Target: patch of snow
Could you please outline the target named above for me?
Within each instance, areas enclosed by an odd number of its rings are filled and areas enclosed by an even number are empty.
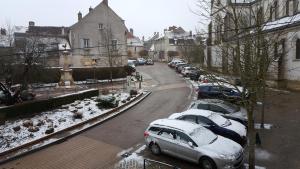
[[[148,146],[144,145],[142,146],[138,149],[134,152],[138,154],[139,154],[147,148],[147,147]]]
[[[269,130],[272,129],[273,125],[274,124],[264,124],[264,129],[265,129]],[[261,124],[259,123],[255,123],[255,129],[262,129],[261,126]]]
[[[39,139],[47,135],[45,133],[48,128],[54,128],[54,132],[58,132],[67,128],[99,116],[100,115],[106,113],[113,109],[101,109],[97,106],[96,97],[93,97],[88,99],[74,101],[74,102],[70,104],[64,105],[57,109],[41,113],[29,119],[20,119],[13,121],[6,121],[5,124],[0,126],[0,153],[7,151],[11,149]],[[120,100],[119,106],[124,105],[121,101],[127,99],[129,96],[129,94],[124,92],[120,92],[117,94],[115,94],[117,100]],[[34,132],[30,132],[28,127],[25,127],[24,122],[27,121],[31,121],[33,124],[33,126],[38,128],[38,130]],[[76,111],[82,114],[82,118],[77,119],[73,116]]]
[[[256,166],[255,165],[255,169],[266,169],[266,167]],[[245,169],[249,169],[249,164],[245,164],[244,163]]]
[[[269,152],[260,148],[256,148],[255,151],[255,155],[257,159],[262,160],[270,160],[272,156]]]

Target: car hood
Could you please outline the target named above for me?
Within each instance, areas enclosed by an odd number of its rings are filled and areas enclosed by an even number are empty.
[[[243,148],[237,143],[231,140],[224,137],[218,135],[218,137],[216,141],[211,144],[203,146],[202,148],[206,150],[214,153],[220,156],[220,158],[230,159],[234,159],[238,157],[243,151]]]
[[[233,131],[237,133],[242,137],[246,136],[246,129],[244,125],[236,121],[232,120],[230,120],[231,124],[231,125],[225,127],[225,128]]]

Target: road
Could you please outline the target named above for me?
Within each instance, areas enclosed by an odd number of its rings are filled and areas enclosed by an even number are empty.
[[[113,164],[119,159],[117,155],[121,152],[132,147],[143,144],[143,132],[150,122],[157,119],[166,117],[175,112],[179,112],[183,110],[190,104],[191,98],[191,90],[183,79],[178,76],[175,72],[168,68],[165,64],[157,63],[156,65],[139,67],[138,70],[145,74],[146,83],[153,92],[148,98],[133,108],[114,118],[102,124],[84,132],[62,143],[48,147],[39,151],[10,162],[0,167],[0,169],[14,168],[15,169],[68,169],[70,168],[75,169],[80,168],[85,169],[104,168]],[[169,157],[163,155],[159,157],[153,157],[146,149],[143,153],[145,156],[166,162],[175,164],[182,168],[187,168],[191,169],[197,166],[187,163],[183,163],[179,160]]]

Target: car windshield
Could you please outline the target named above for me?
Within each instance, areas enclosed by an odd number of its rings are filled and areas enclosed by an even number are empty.
[[[224,105],[226,109],[228,109],[232,112],[236,112],[240,111],[240,107],[229,102],[224,101],[223,104]]]
[[[208,117],[208,118],[218,125],[218,126],[225,127],[229,126],[231,124],[229,120],[217,114],[213,114]]]
[[[208,130],[204,128],[196,128],[194,131],[189,134],[191,138],[195,141],[198,146],[201,146],[213,143],[217,138],[217,135],[216,135],[209,130]]]

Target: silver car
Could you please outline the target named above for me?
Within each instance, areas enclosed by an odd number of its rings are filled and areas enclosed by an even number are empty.
[[[238,106],[226,101],[217,99],[202,99],[200,100],[195,101],[190,105],[189,109],[194,109],[209,110],[217,113],[229,119],[237,121],[247,126],[247,111],[245,108]]]
[[[151,123],[147,129],[144,134],[146,144],[150,149],[153,154],[157,155],[163,153],[183,159],[189,161],[199,164],[201,168],[206,169],[224,169],[222,168],[231,169],[239,168],[243,165],[243,161],[244,153],[243,148],[238,144],[232,141],[221,136],[216,135],[207,129],[198,125],[191,123],[183,121],[168,119],[161,119],[155,121]]]

